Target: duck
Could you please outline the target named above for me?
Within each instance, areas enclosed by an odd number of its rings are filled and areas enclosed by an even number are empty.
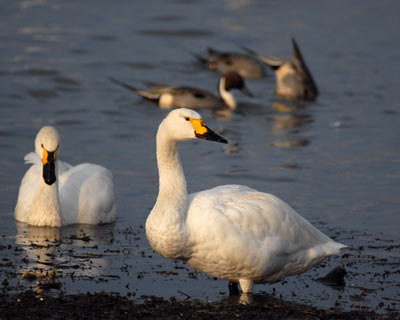
[[[247,96],[253,97],[253,95],[246,86],[243,78],[236,72],[230,71],[221,76],[218,85],[218,89],[220,97],[218,97],[206,90],[185,86],[164,85],[151,83],[148,90],[140,89],[134,87],[126,83],[111,77],[108,78],[113,82],[129,90],[133,91],[142,97],[146,99],[158,102],[159,107],[163,109],[179,108],[183,107],[195,109],[207,108],[216,109],[221,109],[228,108],[232,110],[236,108],[238,103],[230,90],[238,89]]]
[[[332,255],[337,255],[346,245],[336,242],[320,231],[282,200],[272,194],[264,193],[243,185],[223,185],[188,195],[185,178],[180,159],[178,148],[178,142],[194,139],[199,139],[227,143],[227,140],[208,127],[198,113],[190,109],[183,108],[170,111],[159,126],[156,137],[156,151],[159,176],[159,190],[156,202],[146,220],[145,230],[148,241],[153,250],[166,258],[182,260],[194,269],[218,278],[225,279],[234,284],[239,284],[243,293],[251,294],[254,284],[277,282],[285,277],[302,273]]]
[[[32,164],[25,174],[20,184],[17,202],[15,209],[15,219],[33,226],[44,227],[61,227],[74,224],[90,224],[95,225],[113,222],[116,218],[116,211],[113,176],[109,170],[102,166],[90,163],[84,163],[74,166],[59,160],[58,155],[60,151],[60,139],[58,131],[53,126],[44,126],[38,132],[35,139],[35,152],[28,153],[25,157],[25,164]]]
[[[318,88],[308,67],[304,59],[296,40],[292,37],[293,54],[291,60],[287,59],[265,56],[250,49],[242,46],[243,49],[251,53],[262,61],[266,63],[274,70],[276,79],[276,92],[279,97],[286,99],[295,100],[300,99],[312,101],[315,100],[319,93]]]
[[[209,47],[207,51],[208,56],[206,57],[193,53],[192,54],[200,63],[209,69],[223,74],[224,73],[230,71],[234,71],[239,73],[243,78],[252,79],[263,78],[266,76],[265,65],[264,63],[260,62],[260,60],[252,56],[252,55],[236,52],[219,51]]]

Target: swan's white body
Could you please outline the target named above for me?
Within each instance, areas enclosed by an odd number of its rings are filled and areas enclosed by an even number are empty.
[[[43,155],[42,147],[51,144],[54,151],[58,149],[58,135],[53,127],[44,127],[38,134],[35,142],[36,152],[28,153],[25,157],[25,162],[32,165],[24,176],[21,183],[15,213],[16,220],[35,226],[44,226],[59,227],[78,223],[91,224],[102,224],[114,221],[116,216],[115,198],[112,173],[102,166],[86,163],[75,166],[56,160],[55,169],[56,181],[49,186],[42,177],[43,173],[42,159]]]
[[[254,283],[276,282],[285,277],[303,272],[329,256],[337,254],[345,245],[335,242],[315,228],[309,222],[299,215],[285,202],[270,194],[259,192],[246,186],[234,185],[221,186],[200,192],[187,195],[185,178],[179,157],[177,145],[179,141],[196,138],[197,128],[190,123],[193,119],[201,119],[199,113],[186,109],[179,109],[169,113],[160,126],[157,135],[157,157],[160,179],[160,187],[157,201],[146,222],[146,234],[153,249],[167,258],[182,259],[195,269],[217,277],[240,283],[242,290],[247,293],[251,292]]]

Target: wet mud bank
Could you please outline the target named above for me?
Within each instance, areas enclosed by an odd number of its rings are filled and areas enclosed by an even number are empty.
[[[261,305],[256,303],[245,305],[230,300],[209,303],[195,300],[178,301],[174,299],[167,300],[153,296],[143,297],[143,303],[139,303],[117,294],[100,293],[94,294],[61,295],[57,296],[39,295],[32,291],[28,291],[18,294],[0,294],[0,319],[7,319],[116,319],[126,318],[133,319],[398,319],[400,314],[396,312],[391,312],[384,314],[379,314],[369,311],[358,311],[322,310],[310,306],[288,302],[273,297]]]
[[[165,259],[139,241],[144,238],[142,227],[121,229],[108,225],[99,227],[79,226],[61,229],[35,228],[19,224],[16,238],[2,235],[0,249],[0,319],[45,318],[57,319],[98,318],[143,318],[152,319],[161,318],[234,319],[267,318],[322,319],[395,319],[400,317],[399,310],[399,268],[400,244],[390,239],[378,238],[374,235],[338,230],[329,232],[347,243],[354,243],[341,256],[330,259],[302,275],[285,279],[279,283],[260,286],[253,296],[229,297],[226,281],[216,279],[195,271],[182,262]]]

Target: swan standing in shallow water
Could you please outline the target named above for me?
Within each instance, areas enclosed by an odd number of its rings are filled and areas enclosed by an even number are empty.
[[[227,141],[206,127],[198,112],[187,109],[175,109],[160,124],[157,135],[157,158],[159,173],[159,192],[157,200],[146,222],[146,234],[150,244],[155,251],[168,258],[185,260],[193,268],[216,277],[240,283],[243,292],[251,293],[254,283],[276,282],[287,276],[302,273],[331,255],[337,254],[345,245],[335,242],[315,228],[309,222],[299,215],[285,202],[270,194],[259,192],[246,186],[234,185],[219,186],[212,189],[187,195],[186,183],[178,152],[177,143],[181,141],[197,138],[227,143]]]
[[[115,220],[116,212],[112,173],[104,167],[88,163],[81,164],[74,167],[58,160],[59,145],[60,141],[57,130],[53,127],[45,126],[38,133],[35,140],[35,152],[28,153],[25,157],[25,162],[32,165],[23,177],[20,187],[15,213],[16,220],[36,226],[42,226],[59,227],[76,223],[93,224],[109,223]]]

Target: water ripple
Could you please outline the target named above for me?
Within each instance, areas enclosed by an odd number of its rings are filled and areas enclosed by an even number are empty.
[[[172,30],[141,30],[138,32],[144,35],[157,36],[168,36],[187,37],[203,37],[212,35],[212,32],[204,30],[198,29],[192,29],[186,28],[188,29]]]

